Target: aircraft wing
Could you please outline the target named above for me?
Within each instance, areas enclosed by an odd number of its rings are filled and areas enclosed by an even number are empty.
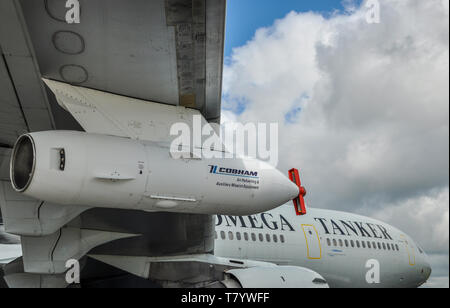
[[[81,15],[79,24],[69,24],[64,20],[67,10],[65,0],[30,1],[26,0],[8,0],[0,2],[0,43],[2,56],[0,63],[0,146],[11,147],[18,136],[23,132],[55,129],[79,128],[69,115],[61,111],[54,98],[42,82],[41,77],[114,94],[175,106],[182,106],[199,110],[208,122],[220,122],[220,110],[226,0],[220,0],[107,0],[79,0]]]
[[[94,91],[106,92],[112,95],[170,106],[180,106],[201,114],[206,121],[212,123],[220,123],[222,73],[225,25],[226,0],[79,0],[80,8],[80,23],[67,23],[65,18],[68,11],[65,0],[1,0],[0,8],[0,204],[6,229],[17,234],[22,231],[22,243],[31,247],[44,247],[42,241],[50,243],[63,240],[65,236],[78,239],[72,242],[79,244],[95,238],[86,248],[98,247],[105,254],[120,254],[124,249],[129,254],[150,257],[171,254],[211,253],[214,249],[214,225],[212,216],[150,213],[128,211],[68,208],[19,196],[11,187],[8,170],[11,150],[18,137],[24,133],[51,130],[86,130],[85,126],[64,107],[59,104],[51,89],[44,83],[44,79]],[[34,260],[24,252],[25,271],[39,274],[42,269],[33,265]],[[61,221],[73,224],[60,230],[54,230]],[[48,252],[40,251],[48,256],[58,251],[53,248]],[[47,270],[56,272],[54,265]],[[39,239],[42,244],[32,246]]]

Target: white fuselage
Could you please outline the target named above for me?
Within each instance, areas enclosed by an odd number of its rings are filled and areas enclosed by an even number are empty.
[[[216,231],[215,254],[222,257],[270,262],[280,265],[289,265],[304,267],[315,271],[324,277],[331,287],[417,287],[425,283],[432,272],[425,253],[414,242],[410,237],[393,227],[373,219],[352,214],[327,210],[311,209],[303,216],[296,216],[293,206],[286,205],[267,213],[251,216],[242,217],[216,216]],[[373,264],[379,264],[379,283],[373,283]]]

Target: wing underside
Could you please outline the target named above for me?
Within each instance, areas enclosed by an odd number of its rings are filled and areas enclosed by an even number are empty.
[[[0,6],[0,204],[6,231],[21,235],[24,257],[8,269],[19,276],[18,286],[28,285],[30,281],[45,281],[48,273],[58,274],[57,261],[74,246],[106,255],[122,255],[153,257],[158,256],[212,253],[214,248],[214,221],[212,216],[151,213],[128,211],[89,209],[76,209],[25,198],[12,190],[9,177],[9,160],[15,140],[23,133],[50,130],[86,130],[85,125],[59,104],[51,89],[45,85],[42,78],[93,91],[98,91],[126,99],[158,103],[155,110],[168,110],[174,106],[192,109],[192,114],[200,113],[207,122],[220,122],[220,111],[226,0],[80,0],[80,23],[68,24],[65,19],[67,11],[66,0],[1,0]],[[97,105],[103,109],[105,114],[113,112],[107,102]],[[75,257],[85,251],[72,251]],[[130,134],[140,135],[134,129]],[[116,102],[114,108],[121,109]]]

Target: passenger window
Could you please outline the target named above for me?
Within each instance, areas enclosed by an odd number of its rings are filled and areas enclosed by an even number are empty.
[[[239,232],[237,232],[236,237],[238,241],[241,241],[242,237],[241,239],[241,233]]]
[[[331,246],[331,240],[328,238],[327,237],[327,242],[328,246]]]
[[[280,239],[281,243],[285,243],[285,240],[284,235],[280,235]]]
[[[376,249],[377,249],[376,242],[371,243],[373,244],[373,248]]]
[[[362,248],[366,248],[365,242],[363,241],[360,243],[362,244]]]
[[[267,242],[271,242],[271,238],[269,234],[266,234],[266,240]]]
[[[383,244],[382,242],[383,250],[386,250],[386,246],[384,242]]]
[[[339,246],[342,247],[343,247],[343,242],[340,238],[339,242]]]
[[[224,240],[226,239],[226,236],[224,231],[221,231],[221,239]]]
[[[380,243],[378,241],[377,246],[378,244],[378,249],[381,250],[382,248]]]
[[[253,232],[251,235],[252,241],[256,242],[256,236]]]
[[[352,239],[350,242],[352,248],[356,247],[355,246],[354,242]]]
[[[228,234],[229,240],[233,240],[234,238],[233,233],[230,231]]]
[[[276,244],[278,242],[278,238],[277,235],[274,234],[273,236],[273,240]]]
[[[245,241],[248,241],[249,239],[248,232],[247,234],[245,231],[244,236]]]
[[[348,240],[345,240],[345,246],[348,247],[349,247],[349,243]]]
[[[336,239],[333,239],[333,246],[337,247],[337,243]]]
[[[360,242],[358,241],[356,241],[356,244],[357,248],[360,248]]]
[[[367,246],[370,250],[371,247],[371,244],[368,240],[367,245]]]
[[[264,241],[264,238],[262,234],[260,232],[259,237],[259,241],[262,242]]]
[[[396,250],[399,251],[399,247],[396,243]]]
[[[391,248],[390,244],[387,244],[387,248],[390,252]]]

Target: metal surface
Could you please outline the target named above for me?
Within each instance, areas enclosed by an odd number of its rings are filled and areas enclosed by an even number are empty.
[[[0,1],[0,49],[2,54],[0,60],[0,144],[11,146],[19,135],[27,131],[48,130],[54,128],[54,122],[49,110],[49,105],[43,83],[40,81],[41,76],[39,70],[19,3],[16,1]]]
[[[199,110],[208,122],[220,122],[221,93],[226,0],[129,0],[81,0],[81,24],[67,24],[64,19],[67,9],[64,0],[5,0],[0,2],[0,147],[11,147],[18,136],[26,132],[56,129],[81,129],[69,114],[57,106],[52,93],[47,90],[41,80],[41,76],[104,91],[166,104],[186,106]]]
[[[47,78],[131,97],[167,104],[184,106],[200,110],[208,120],[220,118],[220,99],[223,55],[225,12],[225,0],[159,0],[155,1],[137,0],[126,1],[118,0],[80,0],[81,12],[80,24],[69,24],[64,21],[66,10],[64,0],[29,1],[21,0],[21,4],[42,75]]]

